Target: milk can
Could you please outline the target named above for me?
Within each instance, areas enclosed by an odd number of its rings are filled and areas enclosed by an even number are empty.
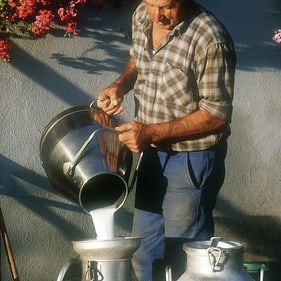
[[[50,182],[55,189],[69,199],[81,205],[85,211],[89,212],[91,210],[115,204],[119,208],[124,204],[128,194],[128,181],[132,164],[132,153],[118,138],[118,132],[113,129],[118,123],[113,117],[106,114],[100,109],[87,106],[77,106],[64,111],[51,120],[43,132],[40,143],[40,156],[42,164]]]
[[[140,237],[116,237],[111,240],[98,240],[94,239],[78,241],[73,241],[73,246],[74,250],[80,257],[82,264],[82,275],[81,281],[131,281],[131,256],[136,251],[140,244]]]
[[[202,241],[188,242],[184,244],[183,248],[186,254],[187,259],[186,270],[178,280],[179,281],[255,281],[244,269],[244,245],[241,243],[233,241],[224,241],[214,236],[210,241]]]

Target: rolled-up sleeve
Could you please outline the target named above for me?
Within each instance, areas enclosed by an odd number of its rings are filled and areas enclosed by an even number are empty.
[[[214,44],[207,48],[207,50],[196,61],[196,77],[199,95],[200,97],[199,108],[210,113],[210,114],[219,118],[229,123],[231,122],[232,110],[232,104],[234,89],[235,59],[234,50],[233,50],[225,44],[221,43],[222,44]]]

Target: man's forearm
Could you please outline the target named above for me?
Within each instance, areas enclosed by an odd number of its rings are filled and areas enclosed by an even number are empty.
[[[148,125],[148,129],[152,137],[152,143],[167,143],[181,141],[186,140],[190,140],[205,137],[211,134],[220,132],[224,129],[227,124],[226,122],[222,120],[212,116],[208,113],[202,110],[199,110],[190,115],[182,118],[171,121],[165,123]]]
[[[132,57],[130,57],[129,61],[126,67],[119,77],[116,80],[113,84],[117,85],[120,90],[125,94],[129,92],[129,91],[133,89],[135,82],[137,78],[137,71],[135,63],[135,59]]]

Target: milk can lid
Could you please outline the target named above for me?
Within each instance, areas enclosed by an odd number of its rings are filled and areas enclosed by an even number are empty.
[[[239,242],[234,241],[218,240],[214,244],[213,240],[208,240],[206,241],[197,241],[189,242],[185,243],[183,247],[184,251],[188,252],[199,253],[205,253],[207,249],[214,248],[218,248],[225,254],[231,253],[244,252],[244,250],[246,246],[246,244]]]

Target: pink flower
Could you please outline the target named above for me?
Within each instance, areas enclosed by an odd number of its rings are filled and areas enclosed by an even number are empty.
[[[281,29],[280,29],[276,31],[275,30],[273,37],[272,38],[275,42],[280,43],[281,43]]]

